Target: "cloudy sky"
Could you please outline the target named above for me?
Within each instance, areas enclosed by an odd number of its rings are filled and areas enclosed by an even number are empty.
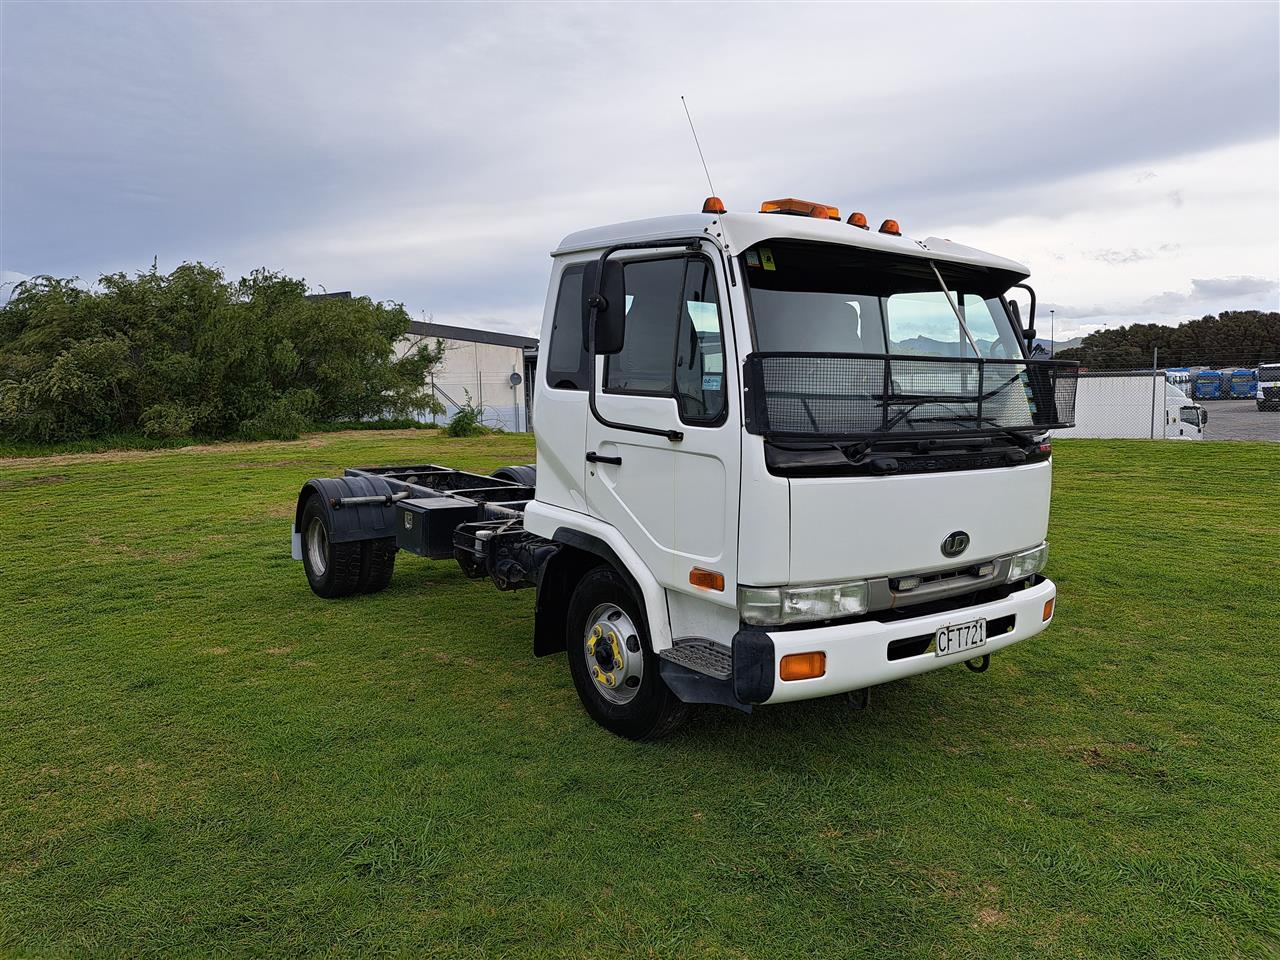
[[[0,3],[0,267],[6,279],[41,273],[92,279],[103,272],[203,259],[237,276],[261,264],[304,278],[313,286],[402,301],[415,316],[521,332],[535,332],[549,269],[548,252],[562,235],[584,226],[699,208],[707,189],[678,96],[688,96],[718,192],[732,210],[755,209],[763,198],[798,196],[901,221],[907,235],[948,237],[1029,263],[1040,298],[1056,308],[1058,335],[1136,321],[1168,322],[1230,308],[1280,308],[1280,4],[730,5],[81,4]]]

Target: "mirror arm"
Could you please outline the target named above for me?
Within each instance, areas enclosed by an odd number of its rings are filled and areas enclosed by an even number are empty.
[[[597,406],[596,361],[595,337],[598,313],[601,308],[607,308],[608,304],[602,293],[606,263],[611,256],[619,251],[683,247],[691,252],[700,252],[702,237],[684,237],[663,240],[630,242],[612,246],[606,249],[599,258],[592,292],[586,301],[588,308],[589,406],[593,418],[602,425],[615,429],[664,437],[673,442],[683,440],[684,432],[621,423],[609,420],[600,413]]]
[[[1013,285],[1010,289],[1021,289],[1026,291],[1029,296],[1029,315],[1026,330],[1035,331],[1036,300],[1036,294],[1033,288],[1027,283],[1019,283]]]

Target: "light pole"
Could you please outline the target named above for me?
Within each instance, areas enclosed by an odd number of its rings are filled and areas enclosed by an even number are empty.
[[[1056,337],[1054,331],[1054,320],[1055,310],[1051,308],[1050,310],[1051,322],[1051,346],[1050,348],[1051,358],[1053,357],[1056,351]]]

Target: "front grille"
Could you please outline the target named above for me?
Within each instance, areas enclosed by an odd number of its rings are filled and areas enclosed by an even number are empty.
[[[889,642],[887,646],[887,657],[890,662],[924,654],[932,649],[935,637],[934,632],[902,638]],[[987,621],[987,635],[988,639],[1008,633],[1014,629],[1016,616],[1012,614]],[[982,656],[980,651],[977,655]]]

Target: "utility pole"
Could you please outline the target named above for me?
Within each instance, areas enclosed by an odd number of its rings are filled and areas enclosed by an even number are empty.
[[[1153,349],[1152,384],[1151,432],[1151,439],[1154,439],[1154,423],[1156,415],[1157,405],[1157,379],[1159,375],[1158,362],[1158,347]],[[1167,426],[1167,415],[1163,415],[1165,420]]]
[[[1050,350],[1051,358],[1053,357],[1056,351],[1056,339],[1054,321],[1055,310],[1051,308],[1050,310],[1051,322],[1051,345]]]

